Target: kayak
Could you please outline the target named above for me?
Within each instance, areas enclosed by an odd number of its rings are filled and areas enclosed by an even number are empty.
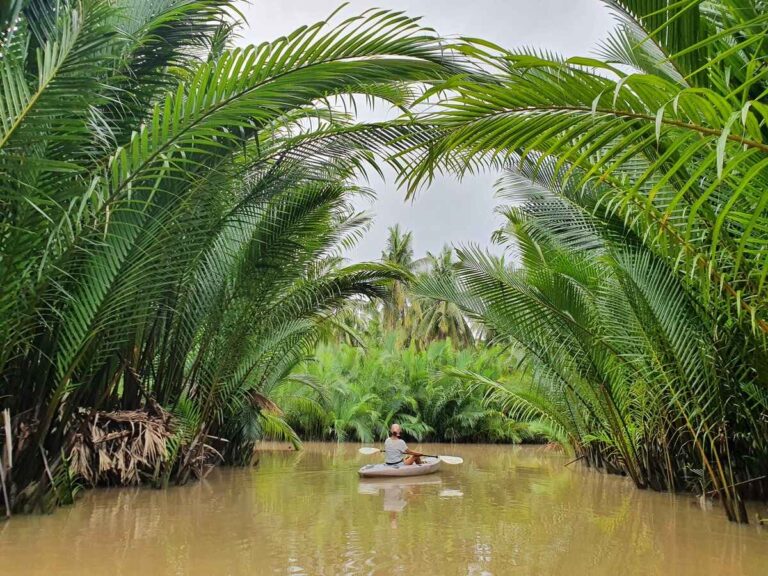
[[[358,493],[362,494],[375,495],[382,491],[389,490],[393,488],[407,488],[426,485],[435,486],[442,486],[442,479],[436,475],[400,477],[365,477],[361,478],[358,484]]]
[[[430,474],[437,472],[440,467],[440,458],[425,457],[422,464],[415,464],[411,465],[399,464],[394,466],[385,464],[373,464],[364,466],[358,470],[359,476],[364,478],[375,477],[405,477],[418,476]]]

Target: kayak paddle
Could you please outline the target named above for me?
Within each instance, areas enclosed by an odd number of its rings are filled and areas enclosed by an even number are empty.
[[[447,464],[456,465],[464,463],[461,457],[454,456],[438,455],[434,455],[422,454],[422,456],[435,458],[439,458],[439,459]],[[382,450],[377,448],[369,447],[362,447],[358,450],[361,454],[370,455],[376,454],[382,452]]]

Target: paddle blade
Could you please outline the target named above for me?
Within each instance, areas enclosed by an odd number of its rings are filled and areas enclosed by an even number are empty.
[[[463,458],[455,456],[448,456],[440,455],[439,457],[441,461],[447,463],[445,464],[455,465],[462,464],[463,462]]]
[[[359,453],[366,455],[371,455],[380,453],[381,451],[380,449],[372,447],[362,447],[359,449]]]

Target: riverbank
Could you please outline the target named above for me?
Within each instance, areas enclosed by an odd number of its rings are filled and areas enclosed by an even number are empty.
[[[691,497],[640,491],[624,478],[602,474],[577,465],[564,467],[567,457],[538,446],[458,445],[423,445],[426,450],[461,455],[466,464],[445,468],[428,483],[412,485],[365,483],[357,478],[356,469],[371,460],[356,453],[357,444],[307,443],[302,451],[274,450],[278,445],[262,446],[258,468],[218,468],[200,482],[166,491],[137,488],[91,490],[76,504],[46,516],[20,516],[0,526],[0,550],[4,575],[39,575],[152,574],[391,574],[406,573],[406,566],[418,565],[421,574],[551,574],[630,575],[666,574],[705,576],[731,574],[758,576],[768,564],[768,529],[725,522],[719,509],[700,509]]]

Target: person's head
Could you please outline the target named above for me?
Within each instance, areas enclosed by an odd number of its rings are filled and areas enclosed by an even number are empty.
[[[401,427],[399,424],[395,423],[391,425],[390,430],[390,436],[394,437],[399,438],[401,434]]]

